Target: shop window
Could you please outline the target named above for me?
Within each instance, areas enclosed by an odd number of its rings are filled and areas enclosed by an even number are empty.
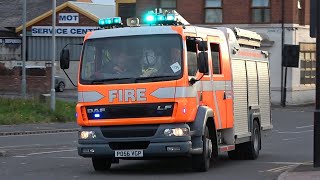
[[[316,52],[314,51],[301,51],[300,54],[300,84],[308,85],[309,84],[315,84],[316,82]]]

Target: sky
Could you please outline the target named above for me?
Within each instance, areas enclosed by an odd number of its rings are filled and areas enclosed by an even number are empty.
[[[106,4],[111,5],[115,5],[115,0],[92,0],[93,3]]]

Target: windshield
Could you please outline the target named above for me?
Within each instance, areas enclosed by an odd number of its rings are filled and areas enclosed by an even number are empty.
[[[114,37],[110,38],[90,39],[86,41],[83,52],[81,68],[80,81],[81,84],[93,84],[116,83],[132,83],[144,81],[153,81],[172,80],[180,78],[182,75],[182,40],[180,35],[149,35],[146,36]]]

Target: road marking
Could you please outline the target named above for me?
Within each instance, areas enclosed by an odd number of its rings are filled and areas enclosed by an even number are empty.
[[[271,169],[265,171],[270,172],[281,172],[289,169],[297,165],[286,165],[288,166],[283,166]]]
[[[78,149],[65,149],[67,150],[53,151],[41,152],[26,154],[25,156],[39,155],[46,154],[58,153],[63,152],[68,152],[75,151]]]
[[[302,133],[313,132],[313,130],[306,130],[306,131],[292,132],[278,132],[276,133],[283,134],[298,134]]]
[[[50,157],[48,158],[59,159],[84,159],[81,157]]]
[[[0,149],[9,148],[17,148],[22,147],[35,146],[40,146],[40,144],[31,144],[27,145],[23,145],[9,146],[4,146],[0,147]]]
[[[296,137],[298,138],[292,138],[282,139],[283,141],[287,141],[301,139],[305,139],[301,137]]]
[[[20,156],[12,156],[18,158],[24,158],[28,156],[22,156],[18,155]]]
[[[264,163],[279,164],[286,164],[286,166],[282,166],[275,168],[269,169],[265,171],[258,171],[261,172],[280,172],[291,169],[292,168],[299,165],[304,164],[308,165],[313,163],[313,161],[307,161],[305,162],[300,162],[302,163],[296,162],[266,162]]]
[[[262,162],[265,163],[275,164],[288,165],[299,165],[304,163],[298,162]]]
[[[305,126],[295,127],[298,129],[307,128],[315,126],[313,125],[307,125],[309,126]]]

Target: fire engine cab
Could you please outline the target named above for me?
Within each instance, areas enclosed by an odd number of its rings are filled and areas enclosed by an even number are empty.
[[[87,33],[84,39],[79,67],[78,82],[78,103],[76,107],[77,121],[81,127],[78,143],[78,152],[80,156],[92,158],[93,167],[97,171],[109,170],[112,163],[119,163],[119,159],[148,159],[168,157],[192,157],[191,166],[197,171],[207,171],[211,163],[215,162],[219,153],[226,152],[231,159],[256,159],[261,149],[261,136],[272,129],[272,123],[270,109],[270,97],[268,53],[259,49],[262,38],[257,33],[237,28],[232,29],[223,27],[215,28],[196,27],[179,20],[179,14],[150,12],[145,17],[146,25],[139,25],[139,19],[128,19],[127,23],[130,27],[122,27],[121,18],[109,18],[100,20],[99,24],[103,29]],[[69,68],[69,50],[64,48],[61,53],[60,66],[63,70]]]

